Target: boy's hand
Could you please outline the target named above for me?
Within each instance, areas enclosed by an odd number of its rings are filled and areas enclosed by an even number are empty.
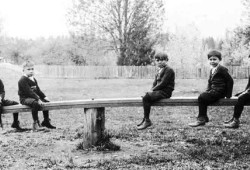
[[[242,92],[238,93],[235,94],[236,97],[242,94]]]
[[[43,106],[44,104],[44,102],[39,99],[38,102],[39,105]]]
[[[47,97],[46,96],[43,100],[47,102],[50,102],[49,98]]]
[[[242,91],[244,92],[240,92],[234,95],[237,97],[246,93],[248,91]]]

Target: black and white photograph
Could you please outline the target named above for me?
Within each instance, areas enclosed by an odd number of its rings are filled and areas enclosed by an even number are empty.
[[[250,22],[250,0],[0,0],[0,170],[174,170],[193,170],[250,169]]]

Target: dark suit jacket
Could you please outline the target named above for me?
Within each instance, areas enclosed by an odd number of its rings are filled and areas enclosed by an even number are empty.
[[[18,82],[18,92],[20,99],[31,98],[38,100],[39,99],[44,99],[46,97],[44,93],[41,91],[35,78],[34,77],[34,81],[30,80],[28,77],[24,76],[22,76]]]
[[[248,83],[245,89],[246,90],[250,90],[250,77],[249,75]]]
[[[5,96],[5,92],[4,85],[1,79],[0,80],[0,95],[3,100]]]
[[[156,74],[155,77],[153,84],[152,91],[160,91],[164,93],[165,94],[172,94],[173,89],[174,91],[175,81],[175,74],[173,69],[168,66],[165,66],[161,71],[161,72]]]
[[[210,74],[208,82],[207,91],[213,91],[218,93],[224,96],[225,97],[230,98],[232,96],[233,84],[234,83],[232,78],[230,74],[228,73],[228,69],[226,67],[219,65],[214,74],[212,74],[212,70],[210,70]]]
[[[246,88],[245,89],[245,90],[240,92],[235,95],[236,96],[238,96],[243,93],[243,92],[248,93],[250,94],[250,75],[248,81]]]

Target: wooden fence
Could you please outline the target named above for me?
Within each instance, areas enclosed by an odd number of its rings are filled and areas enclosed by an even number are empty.
[[[106,79],[117,78],[122,78],[143,79],[147,79],[154,78],[155,72],[156,74],[157,67],[153,66],[57,66],[39,65],[35,68],[39,77],[58,78],[68,78],[91,79],[95,79],[102,78]],[[181,68],[173,68],[175,72],[177,79],[196,79],[198,78],[203,79],[203,78],[207,79],[209,74],[209,67],[196,68],[192,67],[183,67]],[[232,76],[234,78],[244,79],[249,77],[250,67],[234,66],[228,66],[229,72]]]

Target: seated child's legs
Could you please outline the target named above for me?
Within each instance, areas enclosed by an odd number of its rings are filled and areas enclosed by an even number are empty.
[[[149,118],[150,114],[150,111],[152,103],[164,98],[167,98],[167,96],[163,93],[160,91],[151,91],[153,92],[148,92],[142,97],[144,113],[144,117],[142,121],[142,122],[137,125],[139,127],[136,129],[140,130],[144,129],[152,125],[152,124]]]
[[[151,92],[147,92],[145,96],[143,98],[143,102],[144,114],[144,118],[149,119],[149,116],[152,103],[164,98],[166,98],[162,92],[158,91],[155,91]]]
[[[49,120],[49,111],[48,110],[44,110],[43,112],[43,116],[45,120]]]
[[[198,98],[199,108],[199,113],[198,118],[207,118],[207,107],[208,105],[213,103],[220,99],[220,98],[224,98],[222,97],[224,96],[218,93],[208,92],[203,92],[205,93],[201,93]]]
[[[234,117],[238,119],[239,119],[244,108],[244,106],[250,99],[250,95],[249,93],[245,93],[245,94],[240,95],[234,108]]]
[[[201,103],[208,105],[213,103],[222,98],[223,98],[223,95],[219,93],[208,92],[204,92],[200,94],[198,98],[198,102]]]
[[[44,118],[45,120],[49,120],[49,111],[48,110],[44,110],[43,113]],[[44,100],[42,99],[43,102],[48,103],[50,102],[46,100]]]
[[[155,102],[161,99],[168,98],[170,98],[171,95],[170,94],[164,95],[163,92],[159,91],[154,91],[152,92],[147,92],[145,96],[143,98],[143,102],[146,101],[144,102],[148,102],[152,103],[150,102]]]
[[[28,98],[21,100],[21,104],[30,106],[32,109],[32,116],[34,121],[38,121],[39,120],[38,117],[38,111],[41,107],[37,100],[32,98]]]
[[[18,118],[19,114],[16,112],[17,113],[13,113],[13,121],[12,128],[15,128],[19,130],[23,130],[22,129],[19,124]],[[2,101],[3,106],[5,106],[18,105],[19,103],[15,101],[6,99]]]
[[[21,104],[30,106],[31,108],[38,111],[41,107],[37,100],[32,98],[27,98],[22,100],[21,99]]]
[[[6,99],[4,100],[3,101],[3,106],[9,106],[14,105],[18,105],[19,103],[15,101]],[[13,113],[14,121],[15,122],[19,121],[18,120],[18,113]]]
[[[15,101],[6,99],[2,101],[4,107],[5,106],[18,105],[19,103]]]

